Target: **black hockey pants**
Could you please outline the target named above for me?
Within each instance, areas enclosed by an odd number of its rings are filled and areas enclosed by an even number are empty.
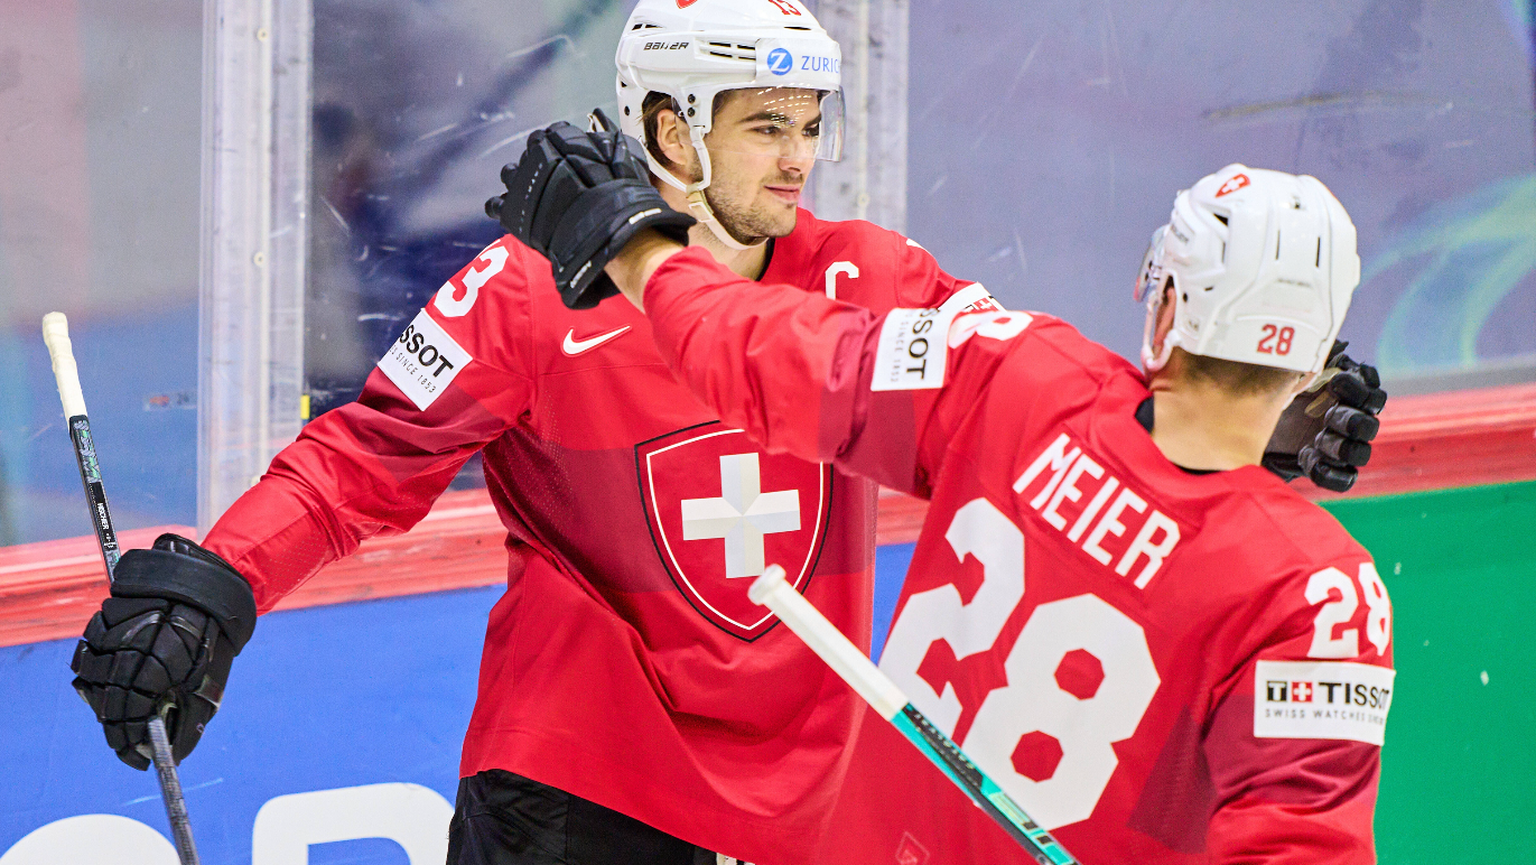
[[[447,865],[717,865],[716,855],[611,809],[510,772],[491,770],[460,780],[454,817],[450,826]]]

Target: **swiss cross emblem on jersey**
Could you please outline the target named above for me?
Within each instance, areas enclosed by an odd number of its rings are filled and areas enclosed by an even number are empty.
[[[743,432],[715,422],[656,438],[636,446],[637,469],[648,522],[659,557],[679,591],[704,618],[731,635],[751,642],[777,622],[767,609],[751,603],[746,590],[770,563],[782,565],[791,584],[803,591],[825,538],[831,487],[830,467],[789,456],[763,453]]]

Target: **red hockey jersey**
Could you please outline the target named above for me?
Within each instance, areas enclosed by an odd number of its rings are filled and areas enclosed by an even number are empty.
[[[805,862],[831,810],[862,709],[811,652],[746,597],[746,588],[768,561],[786,564],[796,585],[846,631],[867,643],[871,603],[875,485],[823,464],[765,451],[719,420],[674,379],[653,344],[649,323],[621,296],[579,313],[561,306],[546,261],[508,236],[493,244],[443,287],[378,364],[360,400],[316,418],[274,461],[268,474],[224,515],[204,541],[251,580],[262,610],[372,533],[405,531],[422,517],[468,458],[482,447],[488,491],[508,532],[509,587],[490,615],[476,704],[464,746],[461,773],[506,769],[613,808],[696,844],[759,863]],[[920,246],[865,222],[828,223],[801,211],[794,233],[777,241],[764,278],[878,309],[984,299],[984,288],[951,279]]]
[[[1371,828],[1382,739],[1392,689],[1390,601],[1369,556],[1333,519],[1258,465],[1201,475],[1170,464],[1134,415],[1149,393],[1139,370],[1058,320],[1042,314],[897,309],[885,316],[771,286],[746,284],[689,250],[666,262],[648,284],[645,300],[663,354],[697,395],[772,451],[820,459],[932,500],[880,665],[910,698],[1022,806],[1085,863],[1374,862]],[[848,863],[1028,861],[893,730],[869,716],[834,820],[817,861]]]

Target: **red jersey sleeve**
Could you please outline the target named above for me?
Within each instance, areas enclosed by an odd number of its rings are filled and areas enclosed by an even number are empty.
[[[1361,554],[1348,564],[1317,568],[1286,582],[1266,604],[1275,631],[1241,669],[1210,717],[1204,749],[1216,795],[1207,841],[1215,862],[1233,863],[1370,865],[1375,862],[1372,827],[1380,767],[1380,753],[1393,686],[1390,600],[1373,564]]]
[[[231,506],[209,532],[203,544],[229,561],[252,585],[263,613],[325,565],[354,551],[362,540],[375,534],[404,532],[421,519],[471,455],[515,423],[533,397],[526,288],[528,268],[549,266],[509,237],[491,245],[447,283],[406,328],[372,372],[358,401],[330,411],[306,425],[296,441],[278,453],[264,477]]]
[[[935,273],[931,296],[956,298],[939,308],[897,309],[884,315],[787,286],[754,283],[733,274],[701,250],[685,250],[665,262],[649,281],[644,298],[659,349],[680,378],[726,422],[745,430],[765,448],[810,460],[829,461],[895,489],[921,495],[928,493],[924,457],[942,451],[942,423],[933,424],[943,403],[960,404],[965,399],[941,392],[948,325],[969,304],[993,305],[983,288],[965,304],[967,288],[936,269],[927,253],[916,247],[912,265]],[[897,366],[895,387],[881,380],[881,364]]]

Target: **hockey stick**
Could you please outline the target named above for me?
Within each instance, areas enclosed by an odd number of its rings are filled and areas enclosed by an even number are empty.
[[[105,494],[65,315],[54,311],[43,318],[42,331],[51,359],[59,392],[103,560],[110,580],[120,557],[120,553]],[[153,759],[181,865],[198,865],[199,861],[167,732],[164,717],[170,706],[165,706],[148,723]]]
[[[1077,865],[1077,861],[1044,829],[1038,826],[998,785],[983,772],[950,739],[913,706],[903,692],[804,597],[785,581],[783,568],[773,564],[750,586],[749,597],[754,603],[767,606],[870,705],[951,779],[974,803],[1005,830],[1040,865]]]

